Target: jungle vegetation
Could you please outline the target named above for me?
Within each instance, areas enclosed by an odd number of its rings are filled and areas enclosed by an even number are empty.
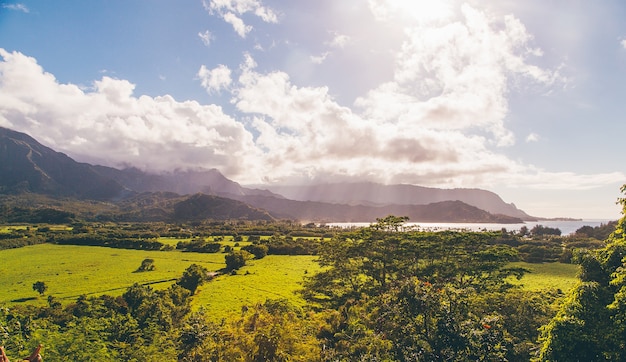
[[[216,274],[194,263],[167,288],[155,289],[149,285],[133,284],[120,295],[81,296],[70,302],[61,302],[40,285],[32,291],[47,299],[44,307],[26,303],[0,307],[0,344],[5,346],[10,356],[21,356],[41,342],[44,360],[103,361],[564,361],[620,361],[626,359],[626,285],[624,217],[613,225],[614,231],[602,241],[595,237],[603,233],[593,228],[565,237],[553,232],[507,232],[423,232],[404,227],[405,217],[388,216],[365,228],[343,230],[288,222],[205,221],[187,225],[156,223],[125,224],[74,222],[63,227],[45,225],[7,226],[0,231],[0,250],[41,243],[67,244],[173,252],[200,253],[223,253],[226,267],[216,273],[235,273],[247,263],[274,254],[315,255],[320,266],[318,272],[307,274],[300,294],[307,304],[298,306],[285,299],[269,299],[240,307],[241,312],[216,320],[211,309],[192,305],[199,286],[210,287]],[[529,270],[518,267],[518,261],[543,263],[556,262],[574,263],[580,266],[579,282],[569,293],[555,289],[532,291],[514,282]],[[138,267],[145,274],[159,265],[146,259]],[[176,247],[163,238],[179,238]]]

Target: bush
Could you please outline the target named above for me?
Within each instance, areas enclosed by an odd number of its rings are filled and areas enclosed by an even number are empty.
[[[244,250],[234,251],[230,253],[225,256],[226,270],[230,271],[238,269],[246,265],[247,260],[252,259],[252,254]]]
[[[250,253],[254,255],[255,259],[261,259],[267,255],[268,253],[268,246],[259,244],[252,244],[241,248],[241,249]]]

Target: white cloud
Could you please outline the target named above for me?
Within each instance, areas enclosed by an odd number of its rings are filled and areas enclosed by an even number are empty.
[[[514,135],[503,125],[508,109],[507,95],[509,84],[514,79],[549,85],[554,83],[556,77],[554,73],[529,64],[525,58],[537,52],[527,45],[531,37],[519,21],[509,16],[498,20],[465,4],[461,8],[462,16],[458,21],[424,25],[418,22],[405,29],[406,38],[398,54],[394,80],[381,85],[355,101],[368,117],[383,122],[402,124],[406,127],[423,127],[431,129],[468,131],[472,129],[482,129],[492,134],[489,142],[502,146],[514,143]]]
[[[207,2],[207,0],[203,0],[204,7],[211,14],[217,14],[225,21],[233,26],[233,28],[238,35],[243,38],[252,30],[252,26],[245,23],[242,18],[243,15],[250,13],[267,23],[276,23],[278,20],[276,13],[271,9],[263,5],[261,1],[255,0],[211,0]]]
[[[24,12],[24,13],[28,13],[30,12],[29,8],[25,5],[21,3],[17,3],[15,4],[2,4],[2,7],[6,9]]]
[[[201,81],[202,86],[206,89],[208,93],[218,92],[222,89],[228,87],[232,83],[231,74],[231,70],[227,66],[219,64],[219,66],[213,69],[209,70],[203,64],[197,74]]]
[[[204,32],[199,32],[198,35],[202,41],[204,45],[208,47],[211,43],[214,38],[213,34],[207,30]]]
[[[286,73],[280,72],[261,74],[248,67],[242,67],[243,71],[239,79],[240,85],[233,91],[237,108],[242,112],[255,116],[253,124],[259,134],[256,145],[264,150],[265,165],[268,169],[268,178],[274,181],[300,181],[319,178],[332,179],[356,177],[385,182],[404,182],[455,186],[464,182],[475,181],[486,174],[499,173],[504,175],[511,171],[511,161],[488,150],[484,138],[467,136],[456,130],[431,129],[414,125],[383,122],[356,114],[351,110],[336,103],[324,87],[315,88],[294,86]]]
[[[375,18],[381,21],[387,21],[391,20],[396,21],[403,21],[425,23],[436,22],[451,17],[453,10],[452,1],[446,0],[433,1],[427,0],[368,0],[369,7]]]
[[[359,97],[354,107],[347,107],[335,100],[329,87],[300,86],[284,71],[264,71],[247,52],[239,67],[220,65],[212,69],[202,65],[196,75],[207,92],[229,92],[240,119],[227,115],[220,106],[178,101],[169,96],[151,97],[134,95],[135,85],[126,80],[103,77],[89,90],[58,82],[32,59],[17,53],[0,52],[5,61],[0,64],[0,124],[27,132],[55,148],[86,160],[115,165],[128,163],[143,168],[165,170],[202,166],[215,167],[240,182],[334,180],[358,178],[391,183],[409,183],[442,187],[485,186],[500,184],[523,187],[584,189],[613,182],[625,176],[620,173],[589,175],[550,172],[509,159],[496,147],[513,144],[514,136],[505,123],[509,107],[506,96],[513,86],[526,82],[546,89],[559,80],[558,73],[535,66],[530,60],[543,53],[532,45],[532,37],[519,20],[510,16],[497,18],[464,4],[456,21],[442,22],[432,18],[403,23],[403,43],[396,48],[393,76]],[[249,14],[265,21],[275,21],[275,15],[257,1],[218,0],[205,3],[205,7],[230,23],[242,38],[253,28],[244,21]],[[353,39],[333,33],[333,40],[323,44],[338,49]],[[372,0],[383,22],[386,4],[383,0]],[[323,62],[331,52],[303,60]],[[442,11],[440,17],[450,17],[449,13]],[[533,141],[536,135],[531,134],[526,141]]]
[[[311,56],[310,58],[313,63],[318,64],[322,64],[326,59],[329,56],[330,52],[325,52],[318,56]]]
[[[194,101],[178,102],[168,95],[157,97],[133,96],[135,85],[126,80],[113,79],[105,76],[94,84],[94,88],[89,93],[72,84],[60,84],[52,74],[44,72],[34,59],[17,52],[10,53],[0,48],[0,55],[4,60],[0,62],[0,125],[25,132],[47,145],[84,161],[114,166],[130,164],[148,170],[171,170],[203,167],[207,168],[216,167],[232,177],[255,169],[255,161],[259,156],[251,135],[240,123],[224,113],[220,107],[213,105],[204,106]]]
[[[431,120],[426,122],[377,118],[367,113],[359,114],[335,101],[326,87],[300,87],[293,85],[285,72],[260,73],[253,58],[246,53],[235,82],[231,78],[231,69],[222,65],[210,70],[202,66],[197,74],[208,91],[228,89],[238,110],[248,118],[255,135],[217,105],[201,105],[194,101],[179,102],[169,96],[153,97],[134,95],[135,85],[128,81],[105,76],[94,83],[93,89],[86,91],[72,84],[62,84],[41,68],[33,58],[0,50],[4,62],[0,62],[0,125],[26,132],[48,145],[83,161],[115,166],[130,164],[148,170],[169,170],[201,167],[218,169],[241,182],[278,181],[304,182],[314,180],[332,181],[358,178],[391,183],[409,183],[442,187],[489,186],[494,184],[527,185],[533,187],[583,189],[598,186],[624,178],[622,173],[591,175],[552,173],[521,164],[491,150],[488,138],[464,133],[464,127],[444,129]],[[381,95],[396,96],[392,104],[406,94],[381,91]],[[382,98],[380,107],[390,100]]]
[[[626,39],[622,39],[620,43],[622,47],[626,49]]]
[[[527,143],[532,142],[538,142],[540,140],[540,136],[538,134],[534,133],[530,133],[526,138],[526,141]]]
[[[240,37],[245,38],[248,33],[252,30],[252,26],[246,25],[240,17],[231,12],[224,13],[222,16],[225,21],[233,26],[233,28]]]
[[[338,48],[343,48],[347,45],[350,40],[350,37],[346,35],[334,33],[334,36],[332,40],[328,43],[331,47]]]

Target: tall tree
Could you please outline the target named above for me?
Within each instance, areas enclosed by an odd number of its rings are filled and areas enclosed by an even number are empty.
[[[193,295],[199,286],[206,280],[208,275],[208,271],[203,267],[196,264],[192,264],[184,271],[182,277],[178,280],[177,284],[190,291],[192,295]]]
[[[625,236],[626,216],[626,198],[620,198],[624,216],[619,220],[616,229],[606,241],[606,247],[593,251],[584,251],[575,256],[575,261],[581,265],[580,282],[572,291],[558,313],[542,331],[543,344],[540,357],[541,361],[622,361],[626,359],[626,240]],[[626,193],[626,184],[620,190]]]
[[[43,295],[46,291],[48,288],[48,286],[42,281],[38,281],[34,283],[32,287],[34,291],[36,291],[41,295]]]

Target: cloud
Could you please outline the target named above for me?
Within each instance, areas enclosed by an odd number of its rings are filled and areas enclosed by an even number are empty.
[[[313,63],[318,64],[322,64],[326,59],[329,56],[330,52],[325,52],[318,56],[311,56],[310,58]]]
[[[346,105],[336,100],[330,87],[297,84],[299,78],[279,69],[267,70],[246,52],[240,65],[201,66],[196,74],[201,86],[210,93],[223,92],[230,95],[232,114],[228,114],[218,105],[203,105],[193,101],[178,101],[169,96],[153,97],[135,95],[135,86],[131,81],[104,76],[89,89],[61,83],[39,66],[35,60],[18,53],[0,52],[4,60],[0,65],[0,124],[27,132],[49,145],[84,161],[115,165],[129,164],[149,170],[171,170],[176,168],[213,167],[243,183],[333,181],[361,179],[390,183],[407,183],[443,187],[486,187],[496,184],[522,187],[583,189],[607,184],[625,177],[620,173],[589,175],[549,172],[507,157],[500,148],[514,143],[515,137],[505,123],[509,109],[507,94],[515,87],[531,84],[546,89],[559,85],[559,72],[534,66],[532,61],[543,53],[532,45],[532,38],[520,21],[511,16],[498,18],[464,4],[454,21],[443,22],[432,19],[403,20],[400,43],[384,50],[394,51],[390,77],[363,91],[354,104]],[[266,22],[276,18],[258,1],[223,1],[205,2],[205,7],[226,20],[231,13],[231,23],[240,36],[246,36],[252,27],[244,22],[250,14]],[[333,33],[333,40],[322,45],[338,48],[352,40]],[[379,21],[392,21],[385,13],[386,1],[372,0],[380,14]],[[323,62],[330,52],[309,60]],[[341,52],[357,51],[355,46]],[[441,17],[451,16],[443,10]]]
[[[534,133],[530,133],[526,138],[526,142],[528,143],[533,142],[538,142],[540,140],[540,136],[538,134]]]
[[[337,104],[326,87],[298,87],[292,84],[287,73],[275,71],[267,74],[257,73],[253,67],[242,67],[242,72],[233,91],[235,104],[239,111],[254,117],[253,126],[259,134],[256,144],[264,153],[264,164],[268,169],[266,181],[299,182],[317,180],[338,180],[357,177],[382,182],[398,182],[422,184],[455,186],[479,182],[495,174],[510,177],[509,173],[520,167],[510,160],[489,150],[486,140],[482,137],[465,135],[459,130],[447,130],[413,124],[383,121],[354,113],[351,109]]]
[[[233,26],[233,28],[240,37],[245,38],[247,34],[252,30],[252,26],[245,24],[242,19],[237,16],[234,13],[228,12],[222,15],[224,21],[225,21]]]
[[[219,64],[219,66],[211,70],[207,69],[203,64],[197,74],[201,81],[202,86],[206,89],[208,93],[218,92],[222,89],[227,87],[232,83],[231,74],[231,70],[227,66]]]
[[[208,47],[211,43],[214,38],[213,34],[207,30],[204,32],[199,32],[198,35],[202,41],[204,45]]]
[[[211,14],[216,14],[221,17],[224,21],[230,24],[238,35],[243,38],[254,28],[250,25],[248,25],[243,21],[242,16],[249,13],[254,15],[267,23],[278,23],[278,18],[275,12],[271,9],[263,5],[261,1],[255,0],[209,0],[211,1],[203,0],[204,7]]]
[[[20,3],[15,3],[17,4],[2,4],[2,8],[8,9],[11,10],[20,11],[25,13],[29,13],[30,12],[29,8],[25,5]]]
[[[559,77],[552,72],[529,64],[526,59],[536,53],[528,44],[531,37],[521,23],[510,15],[498,20],[465,4],[461,8],[462,17],[457,21],[425,26],[418,22],[405,29],[406,38],[396,57],[397,65],[393,80],[382,84],[364,96],[357,99],[356,104],[370,118],[385,122],[400,124],[410,128],[418,126],[433,129],[467,131],[478,128],[492,133],[489,142],[501,146],[512,145],[515,136],[503,125],[508,110],[507,93],[511,82],[531,82],[551,86]]]
[[[333,39],[327,44],[331,46],[331,47],[338,48],[344,48],[350,40],[350,37],[346,35],[334,33],[333,35],[334,35]]]
[[[622,39],[620,43],[622,47],[626,49],[626,39]]]
[[[10,53],[0,48],[0,56],[4,59],[0,64],[0,125],[28,133],[48,146],[66,153],[82,161],[114,166],[133,165],[143,169],[158,171],[204,167],[209,168],[215,167],[232,176],[256,169],[254,162],[259,156],[250,133],[238,122],[223,112],[220,106],[202,105],[194,101],[179,102],[167,95],[158,97],[134,96],[135,85],[126,80],[114,79],[106,76],[95,82],[91,91],[84,91],[75,85],[59,83],[52,74],[45,72],[34,59],[17,52]]]

